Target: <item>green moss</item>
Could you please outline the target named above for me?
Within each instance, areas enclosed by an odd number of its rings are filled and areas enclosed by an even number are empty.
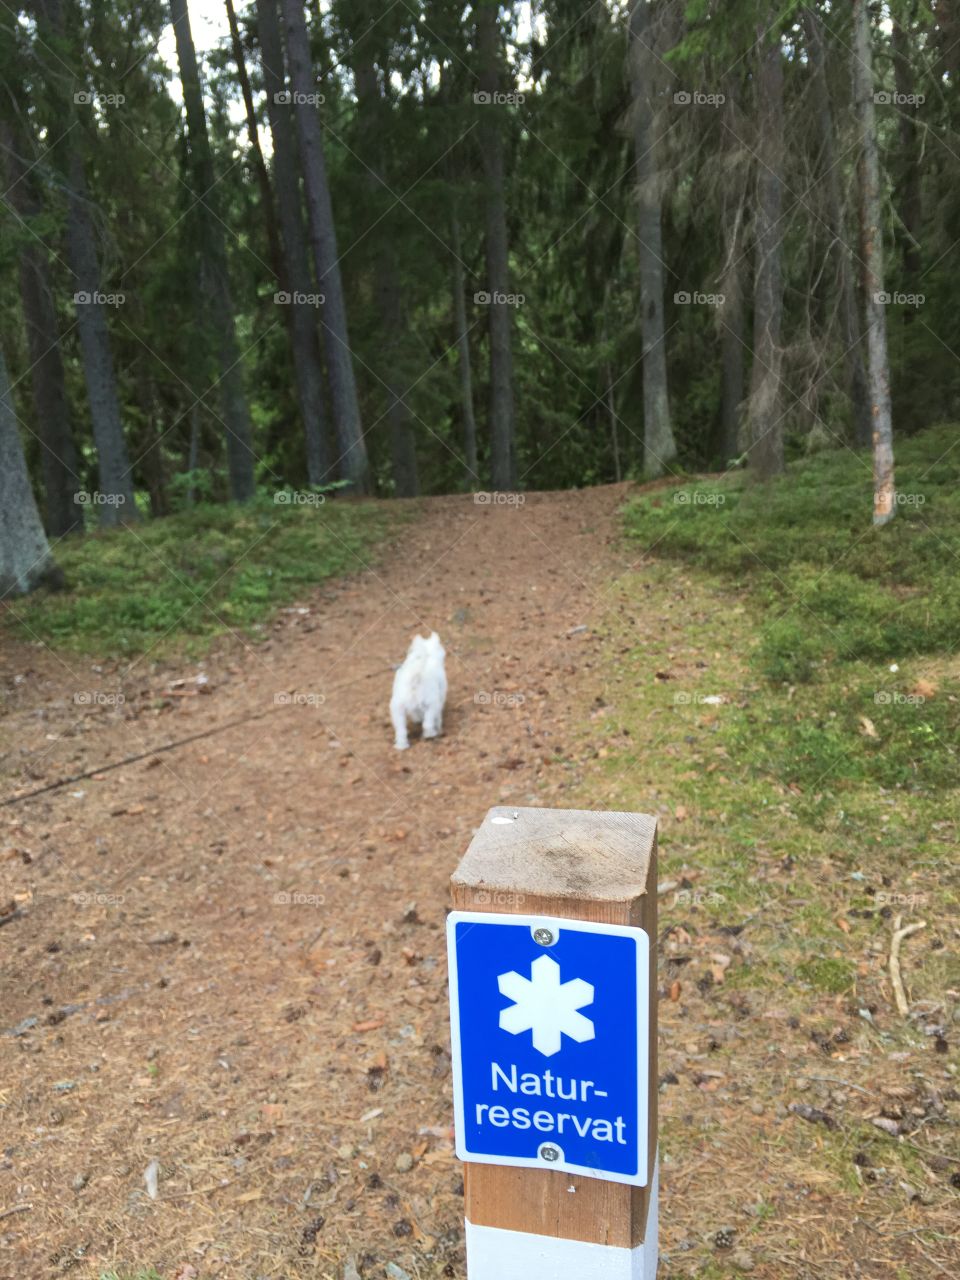
[[[757,676],[780,685],[797,686],[789,701],[755,696],[742,723],[725,715],[725,733],[740,750],[749,744],[756,771],[803,790],[873,783],[885,787],[949,788],[956,784],[960,702],[945,689],[934,699],[915,695],[906,676],[893,669],[915,656],[955,652],[960,641],[960,576],[955,572],[960,536],[960,428],[943,426],[903,442],[898,451],[898,492],[902,498],[894,522],[880,530],[871,527],[869,459],[846,448],[791,464],[785,477],[760,487],[739,474],[646,495],[631,502],[624,517],[630,537],[655,546],[656,555],[680,559],[737,581],[751,601],[756,627],[743,648]]]
[[[786,475],[767,485],[753,484],[742,472],[636,498],[627,509],[626,522],[629,536],[655,548],[655,554],[682,557],[751,585],[767,612],[759,659],[774,679],[807,679],[816,666],[862,657],[890,661],[914,654],[955,648],[960,638],[960,580],[953,570],[960,534],[960,428],[947,425],[899,443],[897,463],[898,506],[895,521],[879,530],[871,526],[872,483],[869,457],[848,449],[829,451],[791,464]],[[790,669],[794,654],[799,653],[795,672]]]
[[[233,631],[244,632],[325,578],[362,569],[404,516],[394,504],[334,501],[318,506],[279,504],[262,499],[248,505],[210,504],[132,528],[99,532],[59,542],[54,553],[67,578],[67,590],[55,594],[41,592],[8,605],[3,625],[24,641],[39,640],[67,650],[131,656],[149,651],[155,656],[181,647],[192,653],[204,651],[214,636]]]
[[[805,961],[798,965],[797,970],[798,977],[821,991],[832,994],[839,994],[850,989],[855,981],[852,966],[847,962],[836,959],[817,957]]]

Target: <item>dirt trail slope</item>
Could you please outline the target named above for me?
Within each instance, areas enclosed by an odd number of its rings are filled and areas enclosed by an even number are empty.
[[[6,1152],[0,1157],[0,1208],[32,1206],[0,1220],[0,1244],[21,1279],[154,1265],[167,1277],[337,1276],[348,1253],[372,1276],[390,1260],[417,1276],[462,1275],[460,1173],[452,1157],[442,924],[449,875],[487,807],[502,802],[560,804],[574,777],[563,750],[597,643],[590,630],[605,610],[604,585],[625,563],[614,523],[622,488],[529,497],[523,506],[482,506],[465,497],[429,500],[376,569],[321,590],[282,613],[257,648],[230,645],[203,665],[108,667],[26,651],[6,657],[5,794],[96,767],[248,714],[268,714],[212,737],[0,811],[0,907],[14,900],[19,917],[0,929],[0,1096]],[[445,737],[395,753],[386,712],[392,673],[415,629],[438,629],[448,649],[449,700]],[[150,1198],[143,1172],[159,1162],[158,1195]]]

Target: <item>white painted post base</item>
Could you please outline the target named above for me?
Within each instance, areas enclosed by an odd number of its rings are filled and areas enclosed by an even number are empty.
[[[655,1280],[658,1261],[658,1162],[652,1180],[648,1217],[644,1241],[633,1249],[552,1237],[485,1226],[475,1226],[466,1220],[467,1280]]]

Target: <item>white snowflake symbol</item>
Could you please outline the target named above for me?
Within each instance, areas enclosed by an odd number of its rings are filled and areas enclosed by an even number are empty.
[[[498,976],[499,991],[516,1003],[500,1012],[499,1027],[513,1035],[532,1029],[533,1046],[544,1056],[552,1056],[560,1051],[563,1033],[580,1043],[593,1039],[595,1034],[593,1021],[576,1011],[594,1001],[594,986],[580,978],[560,983],[560,965],[548,956],[542,956],[532,963],[530,980],[513,971]]]

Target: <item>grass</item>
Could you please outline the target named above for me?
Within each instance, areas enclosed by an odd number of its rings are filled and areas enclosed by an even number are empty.
[[[9,601],[1,617],[4,628],[26,641],[40,641],[66,651],[131,656],[150,650],[158,655],[180,649],[201,653],[218,634],[249,631],[276,609],[330,576],[353,572],[365,566],[402,516],[383,503],[334,501],[317,506],[281,505],[261,499],[247,506],[205,503],[181,514],[124,529],[98,532],[58,543],[54,553],[68,580],[65,592],[39,592],[26,599]]]
[[[662,1070],[679,1078],[662,1096],[662,1145],[681,1169],[720,1142],[733,1204],[744,1204],[757,1178],[809,1190],[779,1192],[762,1231],[749,1214],[717,1208],[762,1257],[796,1253],[791,1225],[808,1191],[823,1201],[824,1218],[841,1224],[861,1215],[879,1221],[905,1213],[903,1184],[924,1188],[925,1247],[945,1259],[958,1197],[949,1162],[932,1163],[870,1122],[902,1087],[920,1116],[929,1087],[955,1091],[960,1071],[953,1028],[960,915],[958,765],[960,668],[954,655],[960,622],[956,550],[960,543],[960,434],[943,428],[904,443],[899,450],[900,492],[923,494],[882,531],[870,527],[870,479],[861,459],[841,450],[791,465],[787,477],[761,489],[737,475],[638,496],[623,511],[626,534],[649,555],[617,584],[622,608],[606,615],[604,741],[598,746],[596,722],[581,732],[590,762],[578,800],[582,807],[656,812],[660,823],[660,880],[677,886],[661,895],[662,982],[680,994],[661,1001]],[[906,945],[902,964],[912,1017],[898,1016],[886,972],[893,921],[928,922]],[[710,1065],[723,1073],[716,1108],[704,1112],[698,1035],[706,1028],[737,1027],[737,1038],[710,1048]],[[706,1243],[671,1256],[672,1275],[728,1276],[730,1266]],[[927,1120],[918,1142],[929,1151],[949,1151],[952,1121]],[[797,1102],[828,1110],[837,1128],[808,1123],[789,1110]],[[700,1222],[717,1220],[705,1209],[675,1226],[679,1238],[702,1240]],[[766,1108],[754,1128],[742,1120],[746,1098]],[[717,983],[710,973],[718,951],[733,957]],[[850,1078],[861,1090],[817,1082],[816,1076]],[[937,1047],[938,1022],[952,1028]]]
[[[870,460],[849,450],[831,451],[791,465],[786,476],[767,486],[750,484],[741,473],[636,499],[625,514],[628,533],[663,556],[712,572],[728,582],[747,585],[755,632],[744,640],[752,670],[765,681],[790,687],[790,697],[764,702],[762,735],[755,734],[756,708],[749,708],[730,730],[732,748],[752,747],[758,769],[806,792],[816,792],[820,779],[829,775],[834,785],[873,783],[883,787],[951,787],[957,774],[960,704],[955,693],[960,619],[960,428],[941,427],[902,443],[898,453],[898,511],[891,525],[875,530],[870,523]]]
[[[736,580],[748,580],[766,616],[757,657],[760,669],[774,680],[806,681],[835,663],[861,659],[890,662],[906,656],[955,649],[960,641],[960,426],[942,427],[897,444],[898,508],[893,523],[878,530],[871,525],[872,482],[869,456],[846,449],[828,451],[789,466],[787,476],[767,486],[750,483],[742,472],[698,482],[636,500],[626,514],[629,535],[655,547],[657,555],[676,556]]]
[[[115,1271],[110,1271],[101,1273],[99,1280],[163,1280],[162,1275],[151,1267],[147,1269],[139,1269],[134,1272],[126,1272],[122,1273]]]

